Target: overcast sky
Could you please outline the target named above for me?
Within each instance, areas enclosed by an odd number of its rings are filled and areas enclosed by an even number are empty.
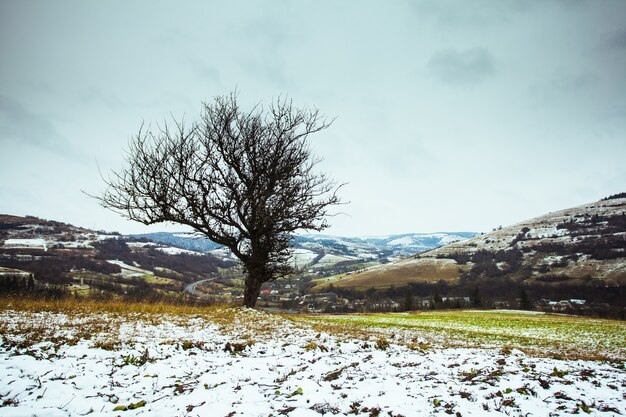
[[[18,1],[0,0],[0,213],[37,216],[91,228],[129,233],[160,230],[182,230],[175,226],[145,226],[124,220],[81,193],[103,191],[98,166],[104,173],[121,167],[124,148],[143,121],[161,121],[171,115],[193,120],[199,113],[201,103],[237,88],[245,106],[287,94],[298,106],[314,106],[330,117],[337,117],[332,127],[311,137],[313,151],[324,160],[319,168],[346,185],[340,195],[350,203],[339,208],[344,214],[331,218],[328,233],[340,235],[381,235],[407,232],[484,231],[626,191],[626,0],[353,1]]]

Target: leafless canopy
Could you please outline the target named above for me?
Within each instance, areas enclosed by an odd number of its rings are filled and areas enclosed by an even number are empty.
[[[327,207],[339,203],[336,184],[325,175],[314,171],[319,160],[312,156],[308,143],[308,136],[330,126],[317,110],[295,108],[290,100],[278,99],[266,109],[259,105],[248,112],[240,110],[235,92],[203,104],[200,121],[187,126],[183,120],[164,125],[155,130],[144,125],[131,140],[123,169],[110,175],[106,182],[107,190],[98,198],[102,204],[128,218],[148,225],[163,222],[173,222],[189,226],[212,240],[229,248],[241,261],[247,273],[244,304],[254,307],[262,283],[288,273],[289,243],[293,232],[300,229],[321,231],[327,227]]]

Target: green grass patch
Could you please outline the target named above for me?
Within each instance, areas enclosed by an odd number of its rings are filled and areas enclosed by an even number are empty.
[[[295,316],[292,320],[308,322],[331,331],[362,332],[381,330],[404,330],[438,344],[449,346],[494,347],[515,347],[522,350],[545,354],[549,356],[561,356],[597,359],[626,360],[626,322],[559,315],[539,314],[531,314],[520,312],[470,311],[444,311],[417,313],[400,313],[311,316]]]
[[[163,285],[167,285],[172,284],[177,282],[179,282],[175,280],[170,278],[163,277],[155,275],[143,275],[141,278],[150,284]]]
[[[346,276],[346,273],[342,273],[333,275],[314,278],[311,282],[315,284],[316,289],[324,287],[326,287],[334,282],[339,280]]]

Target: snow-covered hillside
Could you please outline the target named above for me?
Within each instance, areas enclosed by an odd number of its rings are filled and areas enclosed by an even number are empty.
[[[0,214],[0,247],[13,250],[24,249],[40,249],[46,251],[51,248],[83,249],[88,248],[93,249],[93,243],[108,239],[116,239],[121,236],[116,233],[109,233],[102,231],[95,231],[59,222],[40,219],[33,217],[20,217]]]
[[[195,233],[177,232],[158,232],[154,233],[128,235],[129,237],[139,239],[144,238],[149,240],[155,242],[192,251],[201,252],[209,252],[221,247],[221,246],[202,236]]]
[[[27,249],[40,249],[46,251],[51,248],[62,249],[95,249],[97,243],[111,239],[117,239],[128,240],[128,238],[118,233],[111,233],[103,231],[95,231],[68,224],[31,217],[21,217],[6,215],[0,215],[0,223],[2,231],[0,238],[0,248],[12,250]],[[179,245],[168,244],[157,239],[152,240],[157,243],[136,241],[132,239],[128,242],[129,246],[137,249],[144,248],[153,248],[164,253],[172,255],[184,253],[189,254],[197,254],[202,251],[182,249]],[[189,239],[186,234],[178,239]],[[213,249],[219,245],[212,244]],[[168,237],[173,234],[165,233]],[[177,242],[174,237],[173,242]]]
[[[458,251],[473,252],[484,250],[492,251],[505,250],[514,247],[531,250],[549,244],[575,246],[578,242],[588,239],[614,237],[620,245],[611,248],[618,252],[623,252],[622,244],[626,241],[626,197],[607,199],[545,214],[507,227],[454,244],[437,252],[438,254],[458,252]]]
[[[226,269],[237,265],[233,261],[227,262],[203,253],[145,240],[131,239],[119,234],[91,230],[59,222],[31,217],[0,215],[0,266],[34,274],[37,289],[45,290],[48,285],[54,285],[55,290],[84,295],[100,292],[124,294],[134,291],[139,296],[155,296],[182,294],[183,288],[192,281],[205,279],[220,268]],[[17,290],[24,283],[10,282],[11,290]]]

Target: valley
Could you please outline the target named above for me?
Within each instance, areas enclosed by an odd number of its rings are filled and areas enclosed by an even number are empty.
[[[17,271],[27,274],[32,273],[38,286],[51,294],[70,294],[86,297],[125,297],[140,300],[168,300],[175,302],[210,304],[219,303],[236,303],[241,300],[243,292],[243,277],[240,265],[230,252],[208,240],[191,233],[160,233],[124,236],[117,233],[89,230],[58,222],[35,218],[4,215],[0,217],[0,267],[8,269],[0,274],[9,277]],[[291,262],[294,272],[286,278],[266,284],[261,296],[264,307],[288,309],[303,309],[300,303],[315,279],[387,263],[422,250],[475,236],[475,233],[446,233],[420,234],[416,233],[372,238],[347,238],[323,235],[299,235],[294,238]],[[9,278],[2,281],[6,287],[15,286],[17,290],[24,289],[27,283],[13,282]]]
[[[463,232],[441,233],[419,233],[377,237],[340,237],[325,235],[295,235],[292,242],[291,275],[263,284],[258,306],[274,310],[327,313],[459,308],[516,308],[623,318],[625,313],[626,259],[626,197],[618,195],[600,201],[552,213],[483,234]],[[0,274],[6,292],[12,285],[21,291],[36,287],[54,295],[71,294],[84,297],[123,297],[138,300],[167,300],[174,302],[209,304],[238,304],[243,297],[243,274],[239,263],[230,252],[209,240],[190,233],[158,233],[126,236],[89,230],[53,221],[4,215],[0,217]]]

